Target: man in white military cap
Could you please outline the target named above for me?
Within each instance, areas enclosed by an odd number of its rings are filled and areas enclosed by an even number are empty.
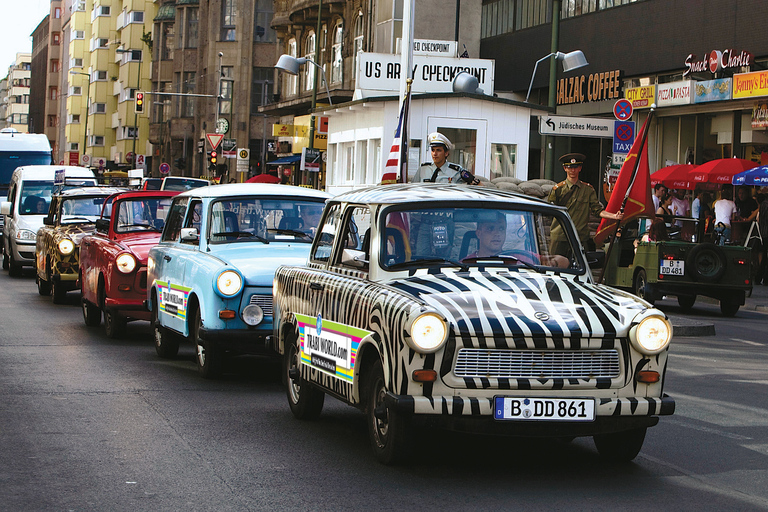
[[[412,183],[439,183],[468,184],[477,185],[481,183],[477,178],[464,168],[456,164],[447,162],[447,159],[453,146],[450,140],[444,135],[438,132],[434,132],[428,135],[428,141],[432,158],[432,162],[426,162],[421,165],[416,173],[411,180]]]

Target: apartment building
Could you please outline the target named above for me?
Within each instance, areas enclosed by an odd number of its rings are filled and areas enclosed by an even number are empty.
[[[14,129],[20,132],[28,132],[30,93],[31,69],[31,53],[17,53],[15,61],[8,67],[7,84],[7,90],[4,101],[5,111],[4,113],[5,127]]]
[[[50,142],[56,161],[60,161],[59,138],[58,128],[60,117],[59,113],[61,96],[60,79],[62,63],[61,59],[62,37],[62,0],[52,0],[49,15],[44,18],[32,33],[32,50],[29,119],[29,132],[34,133],[41,133],[46,135]]]

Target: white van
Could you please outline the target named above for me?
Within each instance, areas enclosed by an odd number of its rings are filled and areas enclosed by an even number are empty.
[[[97,182],[93,171],[82,167],[70,166],[32,165],[17,168],[13,173],[9,186],[7,199],[0,204],[0,211],[5,217],[5,224],[3,232],[3,268],[8,269],[11,276],[19,276],[23,266],[33,266],[35,262],[35,247],[37,230],[42,226],[44,218],[47,214],[56,181],[61,184],[76,186],[95,186]]]

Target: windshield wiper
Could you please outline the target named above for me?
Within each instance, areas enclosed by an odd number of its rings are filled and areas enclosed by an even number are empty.
[[[426,263],[447,263],[453,266],[459,267],[463,271],[468,271],[469,267],[465,264],[460,262],[448,259],[442,258],[428,258],[426,259],[422,259],[414,260],[406,262],[396,263],[388,266],[391,268],[398,268],[411,266],[415,264]]]
[[[312,236],[302,231],[297,230],[285,229],[279,229],[271,228],[267,230],[270,232],[275,232],[279,234],[287,234],[303,238],[310,238]]]
[[[270,242],[269,240],[256,234],[244,231],[230,231],[224,232],[213,233],[212,236],[217,237],[224,237],[235,236],[238,238],[244,237],[251,238],[255,238],[259,241],[265,244],[269,244]]]
[[[126,228],[141,227],[146,228],[150,230],[158,232],[162,232],[162,229],[157,228],[154,226],[150,224],[128,224],[130,225],[119,226],[122,228]]]
[[[96,222],[86,217],[74,216],[64,219],[62,219],[61,223],[64,224],[68,223],[68,221],[81,221],[83,220],[87,222]]]
[[[513,256],[507,255],[500,255],[496,256],[476,257],[466,258],[461,261],[471,263],[479,263],[485,261],[503,261],[501,262],[511,261],[517,264],[522,264],[522,265],[539,273],[543,273],[543,269],[539,266],[517,258]]]

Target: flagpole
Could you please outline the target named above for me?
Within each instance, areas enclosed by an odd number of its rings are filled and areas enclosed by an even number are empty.
[[[646,128],[644,131],[640,146],[639,145],[637,156],[633,164],[633,168],[629,184],[618,213],[623,214],[636,178],[640,163],[643,149],[647,142],[648,133],[650,130],[650,126],[655,110],[655,103],[651,108],[645,124]],[[621,225],[621,221],[617,220],[614,231],[612,233],[602,270],[599,278],[596,284],[602,284],[618,231]]]
[[[399,173],[399,180],[402,184],[407,182],[407,150],[409,140],[408,129],[410,116],[409,105],[405,105],[405,110],[403,110],[404,102],[408,103],[413,79],[413,48],[414,44],[413,40],[415,0],[404,0],[403,11],[403,21],[401,45],[400,98],[399,111],[403,112],[404,117],[402,121],[401,140],[401,157]]]

